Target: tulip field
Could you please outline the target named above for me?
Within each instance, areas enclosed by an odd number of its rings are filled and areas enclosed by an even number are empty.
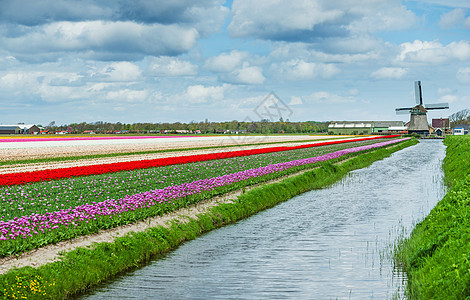
[[[73,238],[98,232],[99,230],[112,228],[170,212],[205,200],[215,196],[318,166],[321,162],[343,159],[379,148],[399,143],[408,139],[395,136],[361,138],[353,141],[338,140],[319,143],[285,147],[280,146],[257,149],[200,154],[134,161],[130,161],[34,171],[0,174],[0,257],[5,257]]]

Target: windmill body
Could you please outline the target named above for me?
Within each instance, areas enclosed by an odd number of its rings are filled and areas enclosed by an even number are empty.
[[[427,110],[448,109],[449,105],[446,103],[439,103],[435,104],[423,105],[421,85],[421,81],[415,81],[415,88],[416,106],[409,108],[397,108],[396,110],[397,114],[410,114],[410,120],[408,128],[408,133],[415,133],[424,136],[428,135],[430,127],[427,120]]]

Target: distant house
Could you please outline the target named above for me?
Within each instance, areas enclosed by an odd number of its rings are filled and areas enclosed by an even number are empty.
[[[463,124],[459,124],[461,125],[455,125],[453,129],[453,135],[465,135],[469,134],[469,125]]]
[[[21,128],[17,125],[0,125],[0,134],[18,134],[21,132]]]
[[[437,136],[442,136],[444,132],[445,131],[441,128],[436,128],[434,132],[435,132]]]

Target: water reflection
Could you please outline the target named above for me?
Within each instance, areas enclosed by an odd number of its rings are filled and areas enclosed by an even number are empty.
[[[423,218],[443,195],[441,162],[446,152],[441,141],[422,141],[419,145],[405,149],[384,160],[375,163],[369,168],[354,171],[342,181],[329,188],[308,192],[238,223],[209,233],[182,246],[162,259],[155,261],[148,266],[120,277],[108,284],[100,287],[83,298],[90,299],[121,298],[182,299],[388,299],[402,296],[404,276],[395,269],[389,255],[390,244],[399,236],[408,232],[414,223]]]

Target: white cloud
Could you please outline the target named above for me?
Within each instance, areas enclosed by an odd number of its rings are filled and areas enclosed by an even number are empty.
[[[140,68],[136,65],[132,63],[128,62],[114,62],[104,67],[100,72],[100,76],[104,81],[121,82],[130,82],[135,81],[140,79],[142,74]]]
[[[246,60],[249,55],[249,52],[243,52],[234,50],[229,53],[223,53],[217,56],[207,59],[204,66],[208,69],[215,72],[230,72],[241,65]]]
[[[439,21],[439,26],[444,29],[448,29],[462,24],[465,22],[465,10],[461,9],[462,8],[458,8],[446,13],[442,14]]]
[[[403,30],[412,27],[417,22],[417,18],[413,12],[409,10],[398,1],[363,1],[357,2],[357,6],[352,8],[357,15],[362,16],[350,23],[349,28],[352,32],[370,32]]]
[[[315,92],[309,95],[302,97],[305,101],[309,102],[320,103],[352,103],[357,101],[353,98],[354,97],[348,96],[346,97],[324,91],[319,91],[321,92]]]
[[[22,60],[33,61],[56,60],[67,52],[76,52],[83,57],[100,60],[113,60],[140,59],[147,55],[176,55],[186,52],[193,47],[198,37],[206,37],[220,29],[230,11],[221,0],[201,0],[197,1],[187,0],[159,1],[137,0],[130,4],[126,1],[64,0],[17,0],[9,2],[2,1],[0,5],[0,19],[2,34],[4,38],[0,38],[0,44]]]
[[[106,97],[106,99],[113,100],[121,102],[143,102],[147,99],[148,95],[146,91],[144,90],[119,89],[121,90],[111,91],[107,92]]]
[[[460,99],[460,97],[450,94],[446,94],[448,95],[443,95],[443,96],[439,98],[438,102],[441,103],[454,103],[459,101]]]
[[[447,94],[451,92],[452,90],[449,88],[438,88],[437,93],[441,95],[442,94]]]
[[[252,37],[265,40],[282,41],[289,43],[301,42],[314,45],[315,49],[330,53],[355,53],[371,51],[380,44],[370,33],[386,30],[402,30],[410,27],[415,24],[417,19],[413,12],[407,9],[400,1],[384,0],[351,1],[335,0],[326,1],[322,0],[287,0],[265,1],[234,0],[232,7],[233,16],[227,30],[234,37]]]
[[[287,1],[283,0],[273,1],[261,1],[233,0],[232,11],[233,14],[232,21],[229,26],[229,30],[232,35],[239,37],[253,35],[266,37],[281,32],[296,30],[312,30],[315,25],[334,20],[339,18],[345,14],[339,9],[322,9],[321,4],[317,1]]]
[[[117,22],[89,21],[87,22],[59,22],[47,24],[38,27],[24,28],[22,34],[16,37],[8,37],[4,36],[0,38],[1,44],[13,53],[24,56],[33,54],[39,56],[53,53],[70,52],[80,53],[84,57],[88,57],[102,59],[119,57],[152,55],[156,56],[163,55],[173,55],[185,52],[194,46],[199,36],[198,30],[177,25],[145,24],[139,24],[131,22]]]
[[[447,46],[452,56],[460,60],[469,60],[470,58],[470,42],[468,41],[460,41],[458,42],[453,42]]]
[[[351,38],[341,42],[341,38],[335,39],[330,39],[324,42],[322,50],[312,49],[311,45],[304,43],[297,43],[277,42],[273,43],[270,57],[274,60],[290,60],[294,57],[298,60],[310,61],[319,64],[323,62],[328,63],[343,63],[350,64],[363,61],[369,61],[380,57],[383,46],[383,44],[378,43],[378,41],[367,37],[366,40],[359,39],[355,40]],[[342,53],[328,53],[323,51],[338,50],[342,49]],[[365,50],[370,48],[370,50],[361,54],[360,52]],[[343,51],[345,50],[350,51],[349,53]]]
[[[391,67],[385,67],[379,69],[375,71],[371,74],[374,78],[381,79],[399,79],[403,77],[407,72],[407,69],[403,68]]]
[[[330,78],[336,75],[340,72],[339,68],[332,64],[319,64],[311,62],[307,62],[301,59],[293,59],[286,62],[282,62],[280,65],[274,64],[272,70],[284,79],[289,80],[305,80],[317,78]]]
[[[175,97],[177,101],[184,103],[196,104],[207,103],[214,101],[220,101],[224,99],[224,93],[230,86],[226,84],[219,86],[213,86],[193,85],[188,87],[184,93]]]
[[[27,96],[35,95],[40,96],[43,100],[47,102],[66,101],[72,99],[77,99],[86,95],[86,91],[83,90],[81,85],[77,86],[74,86],[73,82],[80,80],[82,76],[74,73],[60,72],[28,71],[17,71],[15,72],[10,72],[0,75],[0,87],[3,92],[7,91],[20,98]]]
[[[11,72],[7,73],[0,77],[0,87],[4,90],[9,90],[13,92],[17,91],[21,91],[25,89],[34,91],[34,89],[39,83],[37,79],[45,74],[41,72],[25,72],[19,71],[17,72]]]
[[[470,67],[466,67],[464,68],[459,68],[459,69],[456,76],[459,81],[460,82],[466,84],[470,84]]]
[[[293,96],[292,96],[290,100],[289,105],[299,105],[303,104],[302,98],[301,97]]]
[[[264,1],[234,0],[232,7],[233,17],[228,29],[232,35],[237,37],[252,36],[284,40],[289,40],[285,33],[298,33],[307,31],[327,34],[327,30],[332,35],[337,35],[344,31],[339,30],[346,27],[353,32],[369,32],[381,30],[398,30],[410,27],[416,20],[416,16],[398,1],[378,0],[363,1],[359,2],[338,0],[323,1],[319,0],[288,0]]]
[[[226,80],[233,83],[246,84],[255,85],[259,84],[263,84],[266,79],[263,74],[262,68],[257,66],[251,66],[246,63],[240,68],[235,70],[226,76],[222,77]]]
[[[400,45],[401,51],[397,59],[401,61],[420,62],[434,64],[443,63],[452,59],[462,60],[460,61],[470,60],[470,42],[464,41],[453,42],[445,46],[437,41],[424,41],[416,40],[412,42],[407,42]]]
[[[350,54],[364,53],[376,51],[382,47],[383,42],[379,40],[368,34],[361,34],[357,35],[356,34],[346,37],[330,38],[321,43],[321,49],[328,53]]]
[[[180,76],[185,76],[196,75],[198,70],[198,66],[191,63],[192,62],[182,60],[175,58],[163,56],[163,57],[154,58],[150,64],[148,68],[148,74],[155,76],[167,76],[171,77]]]

